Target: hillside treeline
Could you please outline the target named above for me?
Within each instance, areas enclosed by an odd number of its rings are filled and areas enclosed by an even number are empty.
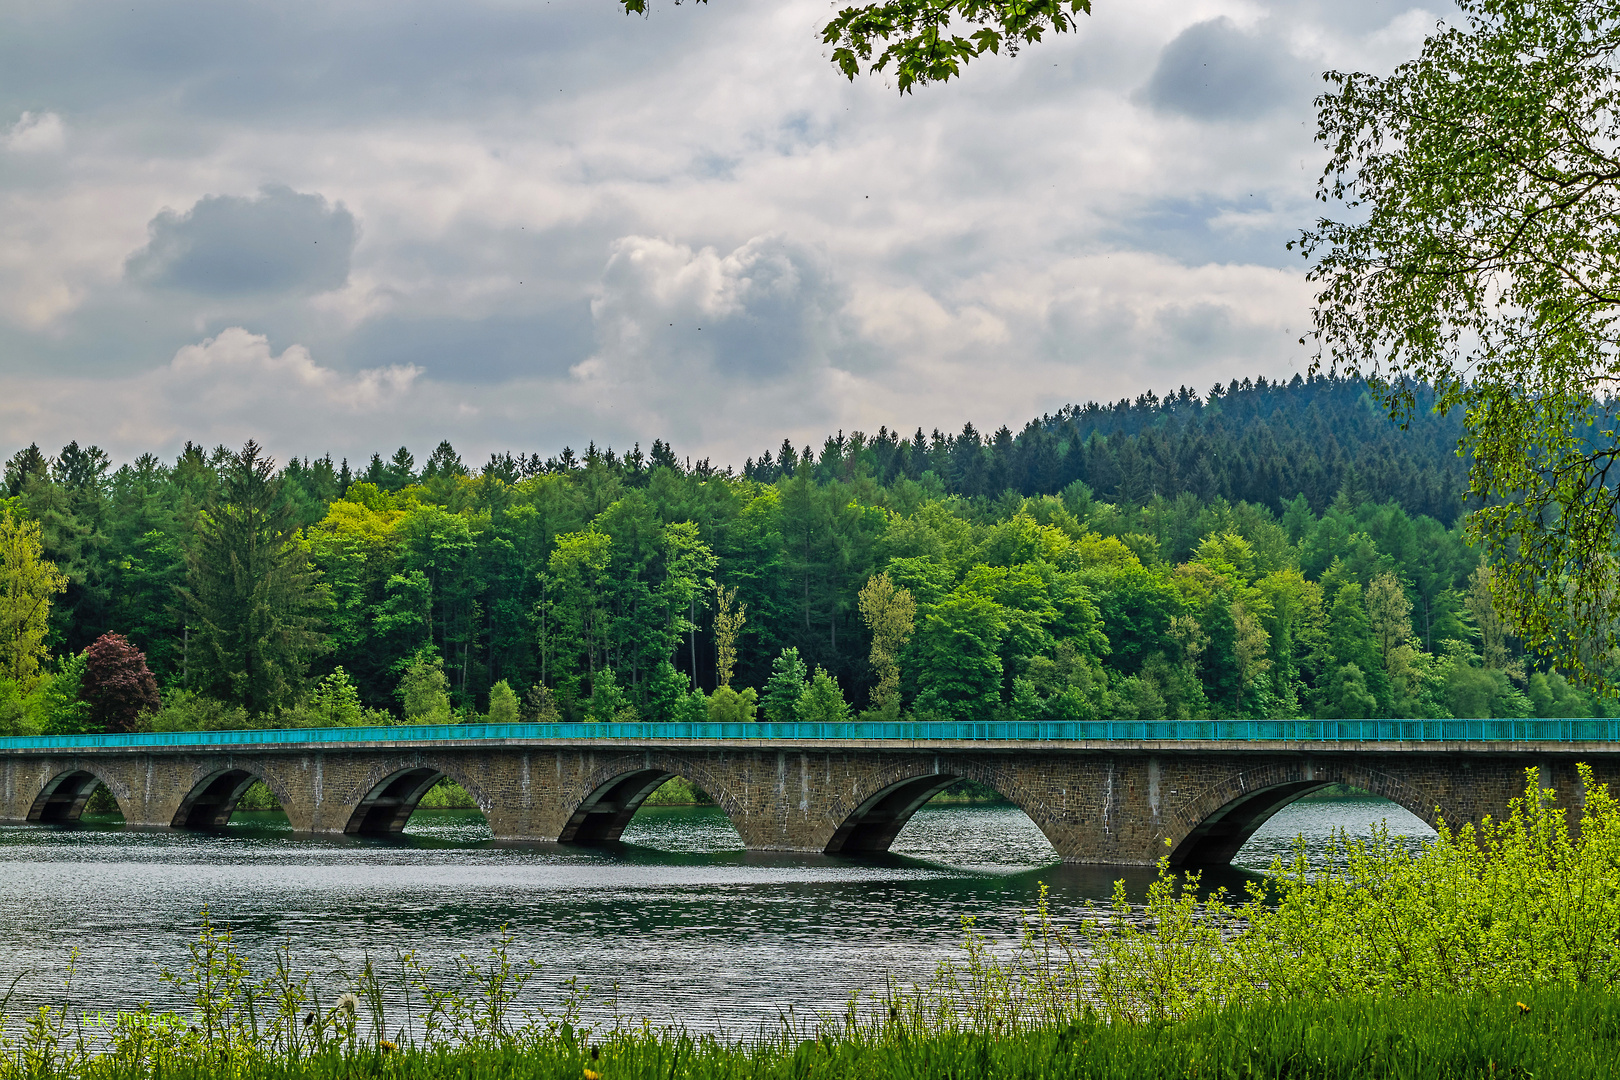
[[[472,469],[444,442],[419,465],[407,448],[358,468],[326,458],[273,463],[257,448],[187,448],[171,463],[146,455],[117,469],[97,448],[21,449],[7,462],[0,542],[8,605],[0,619],[0,724],[10,731],[447,720],[477,716],[583,719],[1126,718],[1595,715],[1602,706],[1555,673],[1533,670],[1492,612],[1485,575],[1459,531],[1464,474],[1453,425],[1431,417],[1397,431],[1350,379],[1294,380],[1064,410],[1010,434],[833,435],[818,452],[788,444],[735,470],[681,460],[660,440],[650,451],[499,455]],[[108,704],[102,686],[136,686],[149,668],[152,686]]]

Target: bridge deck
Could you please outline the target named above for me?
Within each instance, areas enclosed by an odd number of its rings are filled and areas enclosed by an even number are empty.
[[[923,749],[1141,751],[1358,751],[1613,753],[1620,749],[1620,719],[1525,720],[1387,721],[1383,720],[999,722],[945,722],[806,724],[517,723],[318,728],[267,728],[230,731],[157,732],[0,738],[0,754],[218,749],[287,750],[471,746],[580,747],[595,745],[760,749]]]

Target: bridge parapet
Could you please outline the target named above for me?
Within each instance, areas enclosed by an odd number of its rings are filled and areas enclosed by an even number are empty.
[[[287,728],[0,738],[0,751],[186,747],[322,746],[332,744],[488,742],[523,744],[619,741],[639,744],[663,742],[773,745],[798,741],[857,745],[937,743],[1134,743],[1355,744],[1577,743],[1620,746],[1620,719],[1593,719],[1128,721],[756,723],[548,723],[413,725],[319,728]]]

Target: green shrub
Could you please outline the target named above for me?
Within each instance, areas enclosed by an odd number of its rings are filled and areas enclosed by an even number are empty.
[[[491,723],[502,724],[518,723],[519,719],[519,705],[517,696],[506,680],[503,679],[495,683],[490,690],[488,719]]]
[[[464,787],[448,777],[443,777],[424,795],[418,804],[418,808],[437,809],[478,809],[478,803]]]
[[[281,805],[269,787],[262,781],[255,781],[243,794],[236,807],[239,811],[272,811],[282,809]]]
[[[418,655],[403,673],[396,693],[402,704],[405,721],[410,724],[445,724],[451,722],[451,705],[448,693],[449,684],[436,653],[425,652]]]
[[[808,685],[798,699],[795,710],[797,719],[805,723],[841,723],[850,720],[850,709],[835,678],[818,665]]]
[[[686,778],[674,775],[648,796],[642,805],[655,806],[714,805],[713,798]]]
[[[163,707],[146,719],[146,729],[155,731],[237,730],[255,727],[244,708],[229,705],[187,689],[177,688],[163,692]]]
[[[706,704],[708,721],[718,723],[742,723],[755,721],[757,717],[757,692],[749,686],[739,691],[731,687],[717,687],[713,694],[708,696]]]

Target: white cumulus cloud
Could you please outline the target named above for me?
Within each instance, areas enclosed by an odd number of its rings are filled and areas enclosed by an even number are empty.
[[[53,112],[37,113],[25,110],[18,120],[0,140],[7,151],[20,154],[35,154],[59,152],[64,148],[66,140],[66,128],[60,116]]]

